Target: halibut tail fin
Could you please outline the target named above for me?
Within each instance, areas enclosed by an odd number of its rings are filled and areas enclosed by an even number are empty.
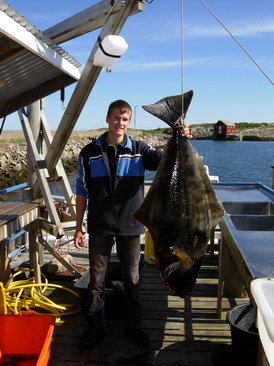
[[[184,110],[182,113],[182,95],[179,95],[166,97],[153,104],[147,105],[142,106],[143,109],[160,119],[167,123],[169,126],[173,127],[174,125],[182,115],[183,112],[185,117],[193,96],[193,91],[191,90],[183,94],[184,101],[183,104]]]

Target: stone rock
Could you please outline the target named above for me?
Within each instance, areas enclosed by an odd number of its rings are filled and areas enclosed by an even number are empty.
[[[16,163],[18,164],[15,164],[13,170],[16,171],[21,171],[22,169],[22,165],[20,163]]]

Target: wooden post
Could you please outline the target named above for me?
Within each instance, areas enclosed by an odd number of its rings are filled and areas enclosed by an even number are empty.
[[[225,240],[222,233],[221,238],[219,245],[219,270],[218,281],[217,300],[217,318],[221,320],[222,314],[222,303],[224,287],[224,266],[226,254]]]
[[[106,19],[107,14],[117,12],[123,9],[125,5],[125,1],[123,0],[116,1],[115,6],[113,6],[114,2],[107,0],[103,0],[97,3],[86,9],[76,14],[45,30],[44,32],[48,38],[54,39],[55,43],[59,44],[63,43],[87,33],[103,27]],[[139,0],[137,0],[132,8],[130,15],[138,13],[144,10],[144,4]]]
[[[27,107],[27,111],[28,117],[34,140],[38,152],[42,154],[42,146],[41,125],[40,121],[41,119],[41,102],[43,101],[38,100]],[[38,184],[36,184],[37,180],[37,176],[32,164],[31,157],[31,148],[30,144],[27,144],[27,179],[28,187],[27,189],[29,194],[24,194],[24,198],[25,202],[31,202],[36,199],[36,200],[41,198],[41,192],[40,188]],[[29,244],[29,252],[31,257],[32,250],[31,246],[34,239],[32,233],[27,232],[26,234],[28,238]],[[36,253],[42,263],[44,259],[44,251],[42,247],[37,247]],[[32,267],[35,271],[37,274],[37,268]],[[40,281],[41,279],[41,275],[39,275]]]
[[[274,189],[274,165],[271,166],[272,170],[272,189]]]
[[[34,140],[38,153],[42,153],[42,143],[40,133],[41,128],[40,125],[40,100],[33,103],[27,107],[27,113]],[[30,145],[28,143],[27,148],[27,156],[28,160],[27,165],[27,181],[29,187],[34,187],[37,180],[37,177],[31,161]],[[32,190],[31,195],[32,195],[31,200],[37,198],[41,198],[41,192],[38,185],[35,194]]]
[[[40,266],[41,262],[40,253],[42,247],[38,244],[37,239],[38,235],[37,230],[37,220],[33,221],[28,227],[29,233],[29,247],[30,265],[33,270],[34,268],[34,273],[35,283],[41,283],[41,271]]]
[[[0,241],[0,280],[4,285],[5,286],[8,281],[10,277],[11,273],[8,256],[6,241],[5,240],[1,240],[3,241]]]
[[[224,266],[224,294],[228,296],[232,296],[238,298],[242,298],[247,297],[247,294],[246,289],[241,277],[241,273],[239,272],[238,268],[234,263],[234,261],[231,255],[227,255],[225,259]]]
[[[63,229],[61,228],[61,224],[60,219],[57,213],[52,197],[47,179],[49,176],[47,168],[44,160],[40,158],[40,154],[38,153],[37,149],[27,116],[24,114],[24,110],[22,109],[18,111],[24,133],[27,142],[30,148],[30,157],[32,165],[37,177],[42,194],[48,209],[49,214],[51,221],[58,225],[60,228],[60,234],[63,234]]]

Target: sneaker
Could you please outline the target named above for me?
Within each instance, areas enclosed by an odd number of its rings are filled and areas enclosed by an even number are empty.
[[[138,346],[143,347],[148,347],[149,345],[149,338],[147,334],[141,329],[137,328],[125,328],[125,333],[124,331],[125,338],[130,338],[133,342],[135,344]]]
[[[93,331],[88,331],[83,333],[80,339],[79,346],[79,347],[81,350],[85,350],[93,348],[96,345],[106,336],[106,332],[105,329],[99,329],[101,330]]]

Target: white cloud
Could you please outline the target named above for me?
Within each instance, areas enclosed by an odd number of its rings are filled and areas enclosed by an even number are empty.
[[[161,69],[167,69],[171,67],[181,67],[181,60],[177,61],[168,61],[154,62],[138,63],[120,62],[116,65],[115,66],[115,71],[120,72],[144,71],[157,71]],[[217,58],[209,57],[208,58],[204,57],[205,58],[200,58],[185,60],[184,63],[185,66],[190,65],[199,64],[203,64],[211,62]]]
[[[54,22],[54,20],[62,20],[67,18],[67,17],[71,15],[67,12],[45,12],[41,13],[29,13],[29,16],[33,19],[40,21],[45,21],[51,20],[49,21]]]
[[[260,24],[248,24],[244,26],[239,28],[240,29],[235,29],[234,34],[237,36],[254,37],[258,37],[271,33],[274,35],[274,22],[268,22],[270,23]]]
[[[268,23],[257,23],[247,24],[239,26],[231,25],[224,24],[227,29],[236,37],[260,37],[264,36],[268,34],[274,34],[274,22],[270,22]],[[224,28],[221,24],[215,26],[211,26],[195,25],[186,27],[186,36],[191,37],[218,37],[223,36],[228,34]]]

